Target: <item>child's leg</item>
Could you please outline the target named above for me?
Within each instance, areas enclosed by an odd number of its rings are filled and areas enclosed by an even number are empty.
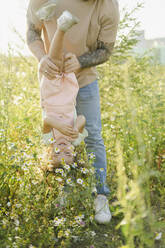
[[[59,29],[61,28],[57,27],[57,29],[55,33],[52,41],[50,47],[49,51],[49,55],[51,59],[56,65],[62,69],[61,67],[62,67],[61,65],[63,61],[63,44],[65,32]]]
[[[58,18],[57,23],[57,29],[55,33],[52,41],[50,46],[49,53],[50,58],[55,62],[57,66],[60,65],[61,65],[63,58],[63,48],[64,36],[67,31],[74,25],[78,23],[78,19],[71,14],[70,12],[66,11],[64,11],[62,15]]]

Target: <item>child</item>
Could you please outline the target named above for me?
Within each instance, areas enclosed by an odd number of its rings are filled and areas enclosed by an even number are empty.
[[[72,26],[78,23],[78,19],[69,12],[65,10],[62,15],[58,18],[57,23],[57,29],[50,45],[49,52],[49,56],[54,63],[59,67],[61,72],[56,77],[56,79],[52,80],[47,79],[44,75],[40,74],[39,78],[41,85],[41,104],[43,109],[44,129],[43,127],[44,139],[44,143],[49,145],[51,139],[54,138],[56,142],[53,144],[52,157],[53,165],[56,167],[61,163],[62,157],[66,163],[72,163],[74,155],[73,150],[74,150],[73,145],[78,145],[88,135],[86,130],[84,129],[85,123],[85,117],[81,115],[77,117],[76,114],[75,103],[76,105],[76,98],[79,88],[77,80],[74,73],[63,73],[63,42],[65,34]],[[39,9],[36,14],[42,21],[46,21],[51,19],[55,10],[55,5],[54,1],[50,0]]]

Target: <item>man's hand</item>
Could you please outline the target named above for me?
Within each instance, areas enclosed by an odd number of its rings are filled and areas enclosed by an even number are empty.
[[[81,66],[75,54],[69,53],[67,54],[66,55],[64,61],[64,72],[67,73],[75,72],[81,68]]]
[[[48,55],[44,55],[46,56],[43,56],[39,63],[38,70],[39,68],[39,72],[41,72],[44,76],[50,80],[53,80],[60,71],[58,67],[52,62]]]

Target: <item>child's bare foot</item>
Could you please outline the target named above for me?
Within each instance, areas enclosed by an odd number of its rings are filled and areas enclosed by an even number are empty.
[[[66,10],[66,11],[63,12],[61,16],[57,19],[57,25],[59,29],[65,32],[71,28],[71,27],[79,22],[79,19],[71,14],[70,12]]]

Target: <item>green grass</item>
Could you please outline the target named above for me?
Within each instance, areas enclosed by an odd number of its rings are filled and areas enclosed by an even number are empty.
[[[165,175],[165,90],[164,83],[165,75],[163,66],[151,65],[148,58],[129,58],[125,64],[115,65],[112,61],[98,67],[100,78],[99,82],[100,88],[102,119],[102,134],[106,145],[108,166],[107,181],[111,190],[111,195],[109,196],[110,208],[113,215],[112,221],[107,225],[97,225],[92,219],[93,213],[93,199],[91,195],[91,180],[94,180],[92,174],[82,176],[79,170],[68,172],[66,178],[70,178],[74,174],[75,178],[82,178],[87,186],[74,185],[68,196],[68,205],[62,209],[56,208],[58,194],[63,192],[55,178],[58,178],[55,174],[46,172],[39,169],[46,163],[42,156],[45,152],[45,148],[41,143],[41,130],[42,126],[39,87],[36,74],[37,68],[36,62],[31,58],[15,57],[10,53],[8,57],[0,56],[1,100],[1,146],[0,179],[0,247],[68,247],[99,248],[116,248],[121,247],[126,248],[165,247],[165,185],[164,181]],[[66,218],[66,223],[55,228],[52,222],[56,216]],[[80,147],[78,160],[85,160],[85,166],[90,169],[83,146]],[[85,225],[75,221],[75,216],[84,214]],[[155,240],[156,236],[161,233],[161,240]],[[58,241],[53,239],[58,236]],[[76,235],[78,240],[74,241]],[[81,162],[79,166],[84,166]]]

